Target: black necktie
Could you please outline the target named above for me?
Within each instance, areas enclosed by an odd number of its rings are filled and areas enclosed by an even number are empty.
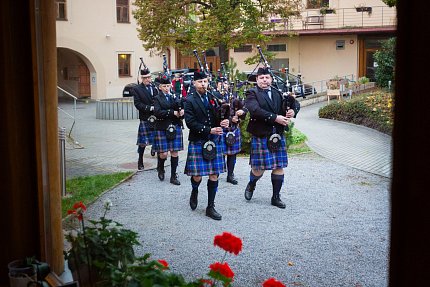
[[[203,102],[206,108],[210,107],[209,106],[209,103],[207,97],[207,95],[204,95],[203,98]]]
[[[271,100],[271,97],[269,95],[269,89],[264,89],[263,91],[267,97]]]

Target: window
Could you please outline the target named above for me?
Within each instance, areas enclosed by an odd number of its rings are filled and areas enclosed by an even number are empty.
[[[311,9],[325,7],[329,7],[329,0],[307,0],[307,9]]]
[[[336,40],[336,50],[344,50],[345,48],[345,40]]]
[[[66,7],[66,0],[57,0],[55,1],[56,5],[56,19],[59,20],[67,20]]]
[[[130,63],[131,55],[129,54],[118,54],[118,73],[119,77],[126,77],[131,76],[130,73]]]
[[[286,44],[269,44],[267,47],[267,51],[273,52],[277,52],[286,51],[287,49]]]
[[[237,48],[234,48],[234,52],[252,52],[252,45],[243,45]]]
[[[129,0],[118,0],[116,1],[117,13],[117,22],[120,23],[130,23],[129,18]]]

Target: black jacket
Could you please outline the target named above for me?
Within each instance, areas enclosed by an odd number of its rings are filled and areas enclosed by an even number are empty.
[[[161,91],[154,99],[154,114],[157,119],[155,126],[155,130],[165,130],[171,124],[183,126],[181,119],[174,115],[174,111],[179,111],[179,102],[175,100],[174,95],[171,95],[171,101],[168,102],[165,95]]]
[[[184,107],[185,109],[185,120],[186,124],[190,131],[189,132],[188,141],[197,141],[201,140],[206,141],[209,137],[211,128],[220,126],[220,119],[218,115],[218,109],[216,100],[212,99],[212,95],[208,95],[209,103],[209,107],[207,111],[200,96],[197,92],[193,92],[187,96]]]
[[[276,132],[282,135],[286,127],[275,122],[277,116],[281,115],[285,116],[286,112],[282,104],[282,97],[279,91],[271,89],[272,100],[270,100],[260,88],[256,87],[246,91],[246,96],[245,105],[250,114],[250,119],[246,130],[253,135],[259,137],[265,137],[273,133],[273,128],[275,128]]]
[[[139,113],[139,119],[142,120],[147,120],[149,116],[153,115],[155,113],[149,109],[151,109],[151,106],[155,105],[154,104],[154,98],[158,93],[158,89],[153,85],[152,84],[153,93],[152,97],[150,93],[143,84],[139,84],[131,90],[131,95],[133,96],[134,102],[135,107],[138,109]]]

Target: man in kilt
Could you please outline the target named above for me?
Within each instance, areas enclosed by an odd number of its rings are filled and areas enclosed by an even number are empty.
[[[226,155],[227,173],[227,182],[235,185],[239,184],[237,180],[234,176],[234,169],[235,167],[237,154],[241,151],[241,136],[239,124],[240,120],[246,116],[247,110],[243,105],[237,105],[235,104],[242,100],[230,94],[229,89],[229,84],[226,78],[222,77],[217,77],[217,90],[214,95],[223,100],[229,103],[228,116],[230,120],[230,124],[228,128],[223,128],[223,135],[225,144],[224,153]],[[234,142],[232,143],[225,138],[230,136],[234,134]]]
[[[283,168],[288,166],[288,161],[284,131],[290,120],[295,114],[294,109],[285,110],[280,92],[271,88],[272,78],[268,68],[259,68],[257,74],[257,86],[247,91],[246,96],[245,105],[249,111],[250,115],[250,120],[246,130],[252,134],[251,144],[250,161],[251,168],[250,175],[250,179],[245,190],[245,200],[251,200],[257,182],[262,176],[265,170],[272,170],[271,177],[273,192],[271,200],[271,204],[279,208],[287,207],[280,197],[280,191],[282,187],[284,179],[284,173]],[[274,138],[277,143],[280,144],[277,148],[273,148],[273,141],[268,141]],[[279,141],[277,137],[272,137],[280,135]]]
[[[158,154],[158,162],[157,166],[158,176],[161,181],[163,181],[165,177],[164,163],[167,157],[169,151],[171,156],[171,172],[170,183],[176,185],[180,185],[180,181],[178,179],[178,175],[176,172],[179,160],[178,155],[178,151],[183,150],[183,141],[182,126],[183,128],[182,119],[184,114],[184,110],[180,108],[179,97],[177,100],[170,92],[172,87],[170,77],[169,75],[164,74],[160,80],[159,87],[160,91],[154,100],[154,113],[157,118],[155,128],[154,145],[154,149]]]
[[[148,120],[154,113],[154,108],[153,99],[158,93],[157,88],[152,84],[152,80],[149,69],[140,70],[140,84],[135,87],[130,91],[133,97],[135,106],[139,112],[139,116],[140,122],[138,130],[137,142],[138,148],[138,171],[144,171],[143,157],[146,146],[153,144],[154,131],[154,127]]]
[[[189,130],[189,141],[187,159],[185,169],[185,174],[191,176],[191,182],[192,190],[189,203],[192,210],[196,209],[198,202],[198,188],[202,180],[202,176],[209,176],[207,183],[208,197],[208,203],[205,215],[215,220],[221,220],[222,216],[216,211],[214,202],[218,186],[218,178],[219,174],[225,172],[225,163],[223,155],[223,128],[228,127],[229,123],[228,119],[220,121],[219,112],[218,100],[211,94],[207,92],[208,82],[207,75],[203,72],[195,71],[193,82],[195,91],[187,96],[185,103],[185,121]],[[212,155],[209,160],[208,153]]]

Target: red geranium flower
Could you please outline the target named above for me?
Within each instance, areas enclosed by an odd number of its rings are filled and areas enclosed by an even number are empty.
[[[84,211],[86,211],[87,208],[86,207],[83,203],[84,202],[79,201],[81,202],[77,202],[73,205],[73,209],[75,209],[75,210],[80,208],[81,209]]]
[[[276,280],[276,279],[272,277],[273,278],[270,278],[265,281],[264,281],[262,286],[265,287],[286,287],[286,285],[285,285],[281,282]]]
[[[169,267],[169,263],[168,265],[167,261],[160,259],[157,261],[165,267],[162,269],[168,269]]]
[[[238,237],[235,236],[230,233],[226,232],[224,232],[220,235],[216,235],[214,238],[214,246],[218,246],[228,252],[233,253],[237,256],[242,250],[242,240]]]
[[[79,221],[82,221],[83,219],[83,214],[86,210],[87,209],[85,205],[81,202],[77,202],[73,205],[73,209],[68,211],[67,213],[76,216]]]
[[[234,273],[231,269],[227,262],[224,263],[216,262],[209,266],[211,270],[220,274],[227,278],[229,278],[233,279],[234,275]]]

